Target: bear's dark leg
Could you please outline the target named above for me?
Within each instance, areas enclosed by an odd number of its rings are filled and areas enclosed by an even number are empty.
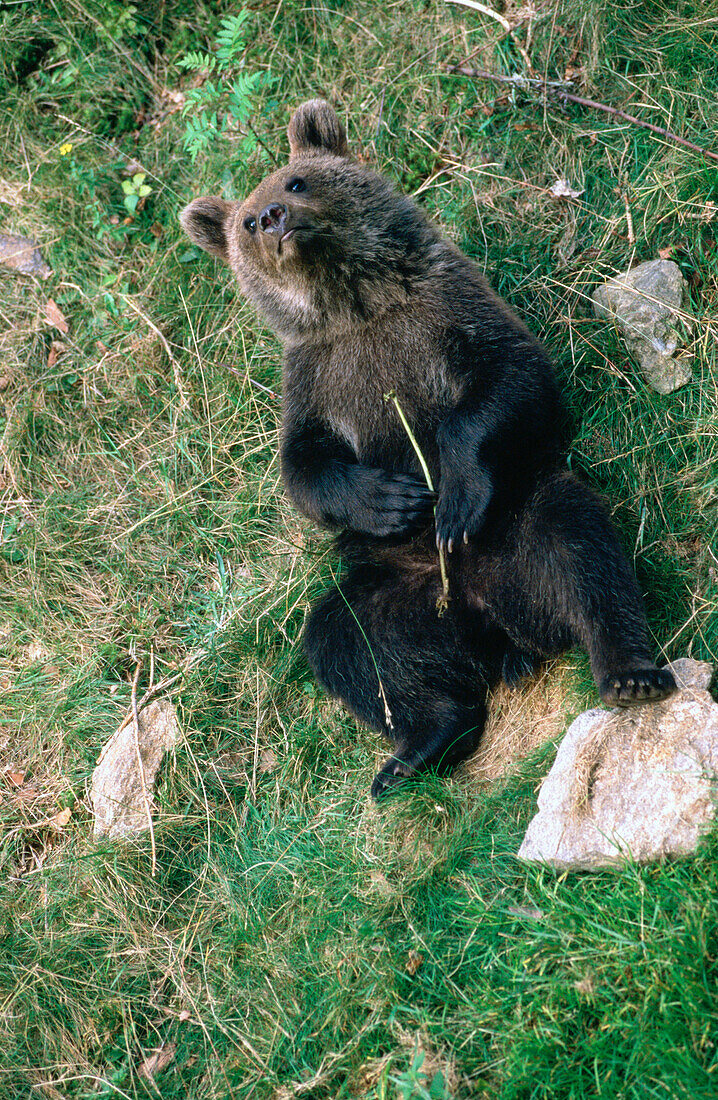
[[[332,695],[341,699],[359,718],[394,741],[395,751],[374,780],[371,794],[376,798],[398,783],[431,768],[444,775],[476,749],[483,729],[489,665],[501,660],[487,648],[502,645],[498,632],[464,631],[452,610],[439,618],[435,602],[442,588],[435,568],[423,577],[372,565],[354,572],[338,587],[323,597],[310,613],[303,638],[307,656],[320,684]]]
[[[509,541],[508,551],[490,555],[484,575],[489,579],[484,598],[500,626],[504,628],[521,651],[548,656],[579,642],[587,649],[602,701],[610,705],[625,706],[659,700],[674,692],[676,685],[670,672],[656,667],[650,652],[648,631],[640,593],[631,566],[620,546],[607,514],[594,494],[571,474],[561,474],[546,480],[528,503]],[[476,574],[481,575],[482,565],[479,557]]]

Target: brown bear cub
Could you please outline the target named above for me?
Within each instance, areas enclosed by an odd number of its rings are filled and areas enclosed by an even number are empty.
[[[488,690],[501,678],[515,684],[543,659],[580,643],[587,649],[602,701],[623,706],[660,700],[675,690],[673,676],[653,663],[637,581],[600,502],[564,465],[559,397],[547,355],[528,329],[492,291],[474,264],[432,226],[412,200],[399,194],[387,180],[349,159],[345,131],[335,111],[321,99],[300,105],[289,124],[290,161],[239,204],[212,197],[195,199],[182,213],[182,226],[195,243],[229,263],[240,285],[285,344],[281,465],[286,491],[302,513],[342,531],[339,548],[348,566],[347,578],[315,604],[303,634],[306,653],[320,683],[365,722],[391,737],[395,750],[373,782],[373,796],[429,768],[446,772],[476,749],[484,725]],[[438,494],[431,494],[389,391],[394,391],[427,463]],[[447,551],[450,601],[445,615],[436,612],[442,589],[437,543]]]

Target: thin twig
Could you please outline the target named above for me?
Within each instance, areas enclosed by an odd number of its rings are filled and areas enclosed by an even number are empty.
[[[640,119],[620,109],[576,95],[565,90],[566,86],[565,82],[551,82],[540,79],[524,77],[518,74],[509,77],[478,69],[472,69],[465,66],[447,66],[447,71],[477,79],[483,79],[512,85],[523,90],[534,88],[538,90],[551,91],[559,100],[572,102],[585,107],[598,110],[652,132],[701,154],[705,157],[718,161],[718,154],[694,143],[664,128]]]
[[[515,46],[521,55],[529,70],[533,69],[530,58],[527,52],[515,35],[513,26],[505,17],[492,9],[474,0],[447,0],[447,2],[461,5],[476,10],[499,23],[503,28],[511,37]]]
[[[504,16],[482,4],[477,2],[477,0],[447,0],[447,2],[459,4],[463,6],[471,8],[495,20],[509,33],[512,29],[511,24],[506,20]]]
[[[142,664],[139,658],[132,682],[132,713],[134,725],[135,746],[142,797],[150,834],[152,857],[151,875],[156,878],[156,868],[157,864],[155,836],[151,810],[144,775],[144,769],[140,747],[139,713],[137,699],[137,687]]]
[[[357,616],[342,589],[336,577],[332,571],[332,575],[336,589],[346,605],[366,643],[376,672],[378,683],[378,696],[382,699],[385,713],[385,722],[388,730],[394,730],[393,719],[384,688],[379,670],[371,644]]]
[[[138,712],[144,709],[148,702],[164,691],[169,689],[179,679],[184,675],[186,670],[184,669],[166,678],[147,691],[137,703]],[[132,710],[126,716],[118,728],[118,733],[125,729],[128,724],[133,721],[134,711]]]
[[[227,363],[221,364],[232,373],[240,377],[247,379],[251,385],[275,399],[279,400],[281,395],[251,377],[247,370],[243,371]]]
[[[435,493],[433,481],[427,463],[397,398],[396,394],[393,390],[383,396],[385,400],[391,400],[394,404],[403,426],[419,460],[428,487],[430,492]],[[447,608],[450,597],[449,592],[449,581],[443,544],[438,547],[440,569],[442,582],[442,594],[437,600],[437,610],[440,617]],[[437,510],[434,506],[434,516]]]

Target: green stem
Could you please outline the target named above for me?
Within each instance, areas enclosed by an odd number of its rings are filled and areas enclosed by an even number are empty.
[[[400,419],[420,463],[428,487],[431,493],[435,492],[434,486],[429,469],[424,456],[402,409],[394,390],[384,395],[385,400],[391,400],[394,404]],[[439,615],[443,614],[448,604],[449,598],[449,581],[443,544],[439,549],[439,560],[442,583],[442,594],[437,601],[437,607]],[[437,510],[434,506],[434,516]]]

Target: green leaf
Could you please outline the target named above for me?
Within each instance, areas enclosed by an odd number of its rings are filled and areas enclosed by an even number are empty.
[[[445,1094],[445,1083],[443,1074],[441,1071],[437,1071],[430,1084],[428,1092],[432,1100],[444,1100]]]

